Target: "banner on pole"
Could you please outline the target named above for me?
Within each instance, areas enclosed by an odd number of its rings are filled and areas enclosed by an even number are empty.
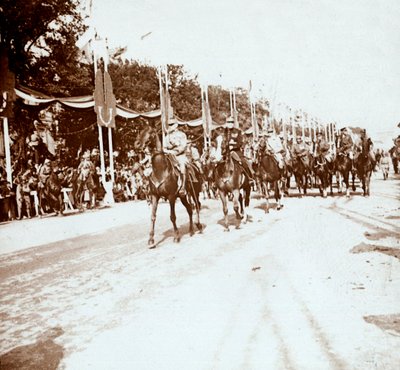
[[[114,96],[112,88],[112,84],[110,76],[107,71],[102,72],[100,69],[96,72],[95,82],[95,86],[94,97],[95,104],[94,108],[97,114],[97,124],[104,127],[115,128],[116,104],[115,96]]]

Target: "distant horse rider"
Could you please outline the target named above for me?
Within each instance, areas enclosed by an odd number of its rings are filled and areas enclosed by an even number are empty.
[[[284,169],[285,162],[284,161],[284,156],[285,150],[282,142],[278,135],[275,134],[273,128],[269,127],[266,132],[265,134],[266,144],[266,148],[273,156],[277,162],[278,166],[281,171]]]
[[[173,156],[177,163],[179,168],[180,173],[182,177],[182,184],[179,190],[179,195],[182,196],[186,195],[187,170],[186,167],[188,163],[188,159],[186,155],[187,147],[188,142],[186,134],[182,131],[178,129],[178,124],[175,118],[170,118],[168,131],[166,137],[165,147],[164,152]]]
[[[373,144],[372,140],[367,134],[365,129],[362,129],[361,133],[360,134],[360,144],[357,149],[358,149],[358,153],[356,153],[356,157],[358,158],[359,154],[362,152],[363,148],[369,148],[369,150],[368,154],[369,158],[375,167],[376,161],[376,159],[375,154],[373,150]]]
[[[324,139],[323,134],[322,132],[318,132],[316,138],[316,143],[315,147],[314,156],[317,161],[316,165],[317,165],[319,161],[326,161],[329,169],[332,167],[333,159],[333,154],[331,151],[330,144]]]
[[[352,161],[354,159],[353,148],[354,147],[354,143],[352,138],[349,133],[348,129],[345,127],[341,129],[341,133],[339,137],[338,148],[338,154],[344,155],[349,157]]]
[[[309,160],[310,152],[310,147],[304,142],[302,137],[301,135],[297,135],[296,139],[296,143],[294,143],[292,147],[292,151],[293,157],[297,160],[301,160],[305,165],[310,166],[310,158]]]
[[[243,153],[243,143],[244,145],[242,130],[239,128],[234,127],[234,119],[231,117],[229,117],[226,122],[225,128],[226,132],[225,138],[227,136],[228,140],[228,147],[232,157],[235,160],[241,165],[245,173],[249,178],[250,181],[254,180],[254,173],[252,169],[250,164],[246,158]]]

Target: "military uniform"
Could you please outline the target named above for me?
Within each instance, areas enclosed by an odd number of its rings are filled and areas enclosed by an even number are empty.
[[[338,144],[339,149],[339,153],[349,156],[350,159],[353,159],[353,150],[354,144],[353,140],[349,134],[345,132],[343,132],[339,139],[339,146]]]
[[[188,142],[186,134],[178,129],[178,124],[171,118],[169,131],[166,137],[165,146],[165,153],[172,154],[176,160],[178,164],[180,173],[182,174],[182,185],[180,191],[180,195],[184,195],[186,192],[185,186],[186,182],[186,167],[188,163],[188,159],[186,155],[187,147]]]
[[[242,131],[238,128],[226,126],[226,132],[225,137],[228,138],[228,147],[230,152],[233,153],[233,158],[239,161],[248,176],[252,179],[255,177],[251,168],[251,164],[247,160],[243,153],[243,145],[244,143]],[[232,122],[228,122],[228,124],[230,123]]]
[[[316,149],[315,151],[316,157],[320,157],[323,158],[330,163],[333,161],[333,157],[331,152],[330,149],[330,144],[325,140],[321,137],[318,139],[317,140],[316,145]]]
[[[270,129],[267,133],[266,138],[266,148],[270,151],[271,151],[277,161],[279,169],[283,169],[285,164],[283,154],[284,156],[285,150],[281,141],[279,137],[273,133]]]

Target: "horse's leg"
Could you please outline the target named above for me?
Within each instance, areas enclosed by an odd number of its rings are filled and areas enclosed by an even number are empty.
[[[200,198],[200,191],[203,185],[202,183],[200,186],[200,188],[198,188],[199,185],[194,186],[193,182],[190,182],[191,186],[192,198],[194,202],[195,206],[196,214],[196,226],[199,231],[202,232],[203,227],[200,221],[200,211],[201,207]]]
[[[241,213],[239,208],[240,204],[239,200],[240,194],[240,190],[238,189],[233,189],[232,193],[233,195],[233,205],[234,211],[236,215],[237,224],[236,225],[236,229],[239,229],[240,227],[241,220],[243,217]]]
[[[151,220],[151,227],[149,235],[148,245],[152,248],[154,247],[154,233],[156,218],[157,209],[159,200],[159,197],[155,195],[152,195],[151,198],[152,209]]]
[[[356,191],[355,180],[355,174],[352,170],[351,172],[352,176],[352,190],[355,191]]]
[[[263,187],[264,196],[266,201],[266,208],[265,213],[269,213],[269,207],[270,209],[269,201],[269,197],[268,182],[261,182],[261,186]]]
[[[229,231],[228,211],[228,206],[227,195],[224,191],[220,190],[219,193],[220,198],[222,203],[224,216],[224,231]]]
[[[177,196],[173,195],[168,198],[168,199],[170,206],[170,219],[172,223],[174,231],[174,237],[173,241],[176,243],[178,243],[180,241],[180,237],[179,230],[176,224],[176,216],[175,209],[176,197]]]
[[[349,198],[350,196],[350,190],[349,177],[350,173],[347,171],[345,171],[343,175],[343,180],[345,184],[346,188],[346,197]]]
[[[282,188],[281,190],[282,185],[279,179],[275,183],[275,199],[277,203],[277,210],[279,210],[283,207],[281,203],[281,194]]]
[[[188,200],[189,199],[185,196],[183,196],[179,198],[186,209],[189,216],[189,230],[190,236],[193,236],[194,234],[193,221],[193,211],[192,206]]]

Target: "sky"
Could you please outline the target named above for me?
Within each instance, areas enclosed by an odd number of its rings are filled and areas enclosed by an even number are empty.
[[[110,46],[128,46],[126,57],[140,60],[153,65],[170,64],[182,64],[191,75],[197,75],[201,84],[217,84],[229,88],[241,86],[247,88],[252,80],[252,94],[268,97],[275,112],[288,105],[294,109],[300,109],[325,122],[337,121],[340,125],[363,126],[371,133],[395,128],[400,119],[400,0],[313,0],[139,0],[93,0],[93,20],[100,35],[107,37]]]

